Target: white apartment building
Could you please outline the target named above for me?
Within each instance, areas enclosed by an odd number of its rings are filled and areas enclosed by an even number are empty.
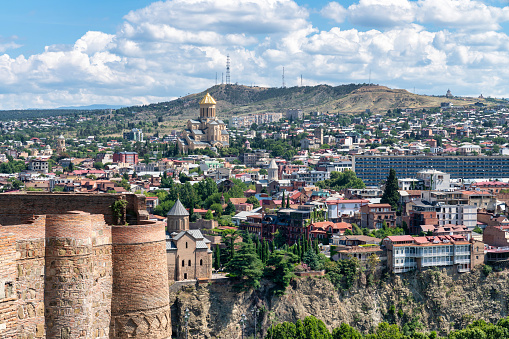
[[[462,225],[466,226],[471,231],[477,224],[477,207],[469,205],[437,205],[440,209],[436,212],[440,227],[449,224],[458,225]]]
[[[359,199],[354,200],[328,200],[326,201],[328,213],[328,220],[334,220],[339,219],[343,216],[355,216],[353,215],[360,212],[360,208],[364,205],[368,204],[370,200]]]

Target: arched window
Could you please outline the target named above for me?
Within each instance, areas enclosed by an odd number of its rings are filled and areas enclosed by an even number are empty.
[[[191,266],[191,260],[188,261],[188,266]]]
[[[201,258],[200,260],[200,266],[204,265],[203,264],[203,260]]]
[[[185,265],[185,261],[183,259],[182,261],[182,267],[186,266]]]

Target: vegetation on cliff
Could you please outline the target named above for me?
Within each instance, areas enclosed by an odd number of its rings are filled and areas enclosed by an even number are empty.
[[[330,332],[322,321],[312,316],[307,316],[302,323],[299,319],[295,323],[291,322],[284,322],[271,326],[268,330],[265,339],[358,339],[435,339],[443,338],[452,339],[505,339],[509,338],[509,317],[501,319],[495,324],[490,323],[483,320],[475,320],[463,329],[454,331],[450,333],[445,337],[441,337],[434,331],[427,333],[417,331],[423,326],[411,328],[407,326],[402,328],[396,324],[390,324],[386,322],[381,323],[369,333],[364,335],[350,325],[343,323],[337,328]]]

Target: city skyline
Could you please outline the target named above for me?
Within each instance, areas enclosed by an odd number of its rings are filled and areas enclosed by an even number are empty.
[[[179,0],[159,2],[140,0],[76,3],[54,0],[42,3],[31,1],[3,4],[0,29],[0,109],[54,108],[64,106],[100,104],[131,105],[165,101],[203,90],[222,80],[228,54],[231,60],[231,82],[247,85],[281,87],[283,66],[288,87],[302,85],[361,83],[371,82],[422,94],[443,95],[450,88],[454,95],[509,97],[509,88],[502,82],[509,72],[509,40],[508,33],[509,9],[502,1],[440,0],[407,1],[403,0],[315,1],[266,0],[246,1]]]

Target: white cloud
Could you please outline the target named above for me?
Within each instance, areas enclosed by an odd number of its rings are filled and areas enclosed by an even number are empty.
[[[323,17],[331,19],[338,23],[343,23],[346,18],[347,12],[347,10],[340,4],[336,2],[329,2],[320,12]]]
[[[419,9],[417,13],[417,21],[424,23],[430,23],[438,26],[452,28],[458,28],[466,30],[497,30],[501,28],[500,23],[505,22],[509,20],[509,7],[505,7],[501,8],[487,5],[479,1],[469,0],[419,0],[418,5]]]
[[[355,25],[360,25],[366,27],[370,27],[383,28],[403,25],[411,23],[415,18],[415,14],[416,8],[415,3],[405,0],[360,0],[358,4],[352,4],[348,9],[348,17],[351,23]]]
[[[226,1],[204,0],[175,0],[155,3],[140,10],[129,12],[115,34],[89,31],[71,45],[51,45],[38,54],[13,58],[6,54],[0,55],[0,109],[52,107],[98,103],[123,104],[127,105],[161,101],[202,90],[214,84],[216,73],[220,82],[225,69],[226,55],[230,54],[232,83],[280,86],[283,66],[288,87],[300,84],[300,74],[304,79],[304,84],[366,82],[371,70],[373,82],[402,88],[417,87],[421,93],[438,94],[449,88],[456,94],[509,95],[501,80],[509,77],[509,36],[497,28],[505,19],[505,8],[490,7],[474,1],[424,0],[417,1],[395,0],[361,0],[346,9],[334,1],[330,3],[319,13],[338,22],[356,23],[354,28],[331,27],[320,31],[309,20],[308,11],[289,0],[230,0]],[[476,14],[479,18],[475,31],[467,30],[458,23],[467,22]],[[439,8],[452,10],[450,17],[434,14]],[[0,53],[3,45],[13,41],[0,41]],[[364,27],[377,27],[368,31]],[[444,25],[438,28],[430,25]]]

